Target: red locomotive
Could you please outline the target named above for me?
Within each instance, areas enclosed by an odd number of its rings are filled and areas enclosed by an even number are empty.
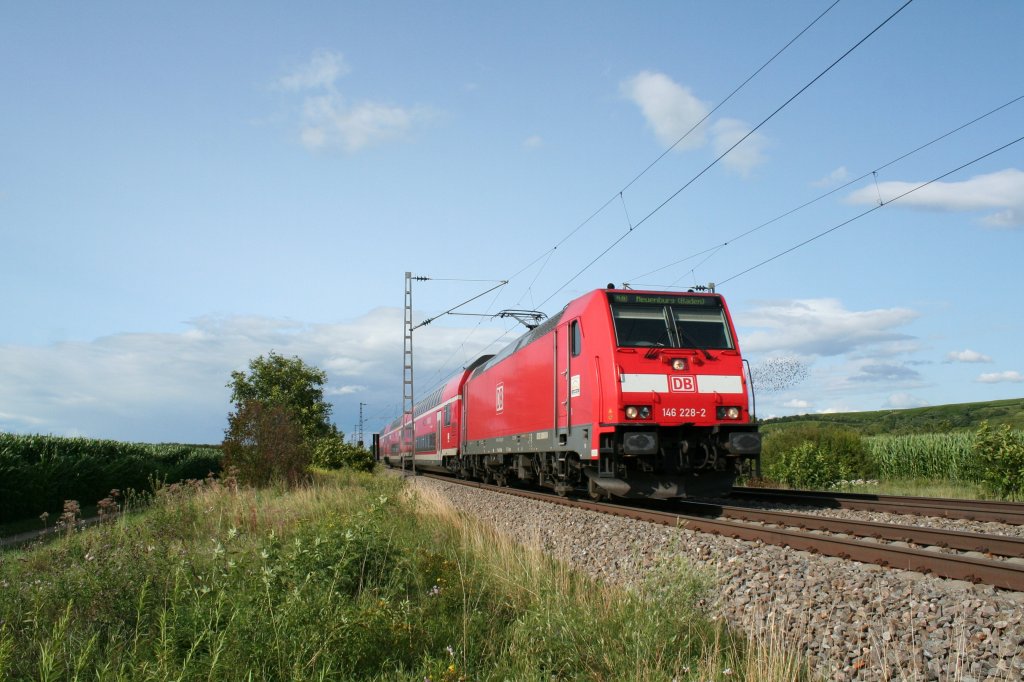
[[[761,440],[749,410],[749,391],[732,321],[722,296],[710,292],[669,293],[607,288],[585,294],[493,356],[483,356],[415,406],[415,454],[402,444],[402,418],[394,420],[380,436],[380,454],[388,464],[405,464],[414,456],[417,469],[442,471],[501,484],[520,482],[551,488],[560,493],[587,491],[593,498],[616,497],[663,498],[716,495],[727,492],[744,462],[759,459]]]

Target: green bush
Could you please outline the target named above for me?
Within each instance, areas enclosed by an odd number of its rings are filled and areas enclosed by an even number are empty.
[[[376,463],[372,453],[364,448],[345,443],[341,436],[329,436],[317,440],[313,448],[312,464],[323,469],[336,469],[349,468],[359,471],[371,471]]]
[[[878,467],[864,441],[857,432],[846,428],[809,424],[771,430],[765,436],[762,455],[762,473],[768,478],[792,485],[813,485],[810,480],[824,480],[833,483],[850,478],[875,478],[878,474]],[[817,475],[809,470],[805,473],[796,473],[803,468],[815,466],[812,462],[804,460],[820,460],[821,475]]]
[[[802,488],[827,489],[837,486],[839,482],[850,478],[849,470],[845,463],[835,457],[833,453],[810,441],[804,441],[795,447],[780,454],[771,460],[764,473],[769,478],[793,487]]]
[[[977,477],[986,488],[1003,498],[1018,497],[1024,492],[1024,439],[1020,432],[1014,432],[1007,424],[997,431],[993,431],[985,420],[976,434],[973,447]]]

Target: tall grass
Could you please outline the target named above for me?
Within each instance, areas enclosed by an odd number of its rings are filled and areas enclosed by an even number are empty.
[[[163,489],[148,510],[29,551],[0,554],[0,679],[195,680],[281,679],[384,680],[644,680],[790,680],[805,676],[795,658],[743,640],[706,617],[695,604],[710,588],[706,578],[682,565],[663,565],[639,589],[628,592],[592,581],[545,556],[538,548],[521,548],[451,510],[441,499],[423,492],[408,494],[397,479],[340,473],[310,488],[290,492],[235,490],[213,482]]]

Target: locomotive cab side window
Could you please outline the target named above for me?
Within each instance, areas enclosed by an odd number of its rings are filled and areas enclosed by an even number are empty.
[[[580,325],[578,320],[574,320],[570,325],[571,331],[571,353],[573,357],[579,356],[582,349],[582,342]]]

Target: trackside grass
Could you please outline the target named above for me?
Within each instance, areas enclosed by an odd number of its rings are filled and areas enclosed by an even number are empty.
[[[664,566],[633,592],[600,585],[529,548],[519,547],[456,513],[440,497],[408,491],[399,478],[341,473],[319,477],[316,486],[290,491],[238,489],[215,481],[162,488],[145,510],[29,550],[0,553],[0,679],[193,680],[432,680],[788,680],[806,678],[798,660],[771,639],[749,644],[695,608],[711,583],[686,566]]]

